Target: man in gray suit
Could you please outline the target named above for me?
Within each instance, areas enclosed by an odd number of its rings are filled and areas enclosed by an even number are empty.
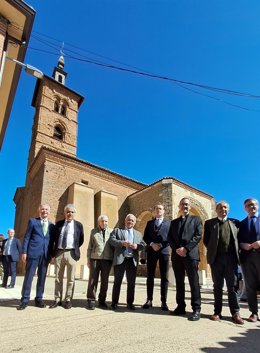
[[[111,234],[110,239],[110,243],[114,248],[114,256],[113,260],[114,270],[114,282],[112,294],[112,302],[111,307],[114,311],[118,308],[118,304],[120,293],[121,286],[124,274],[126,272],[127,284],[127,305],[128,309],[132,310],[136,309],[133,304],[134,300],[135,286],[136,275],[139,258],[139,254],[138,252],[143,250],[145,243],[143,242],[141,233],[133,228],[136,222],[136,218],[133,214],[128,214],[125,219],[125,228],[115,228]]]
[[[229,211],[229,206],[227,202],[222,201],[217,203],[216,208],[217,217],[206,221],[204,227],[204,235],[203,242],[207,249],[207,261],[211,267],[212,276],[214,287],[214,313],[210,319],[214,321],[219,321],[221,318],[223,289],[224,281],[225,279],[227,287],[229,308],[232,316],[232,321],[237,324],[243,324],[244,322],[240,316],[239,311],[240,309],[237,296],[235,289],[235,270],[239,264],[238,243],[237,237],[238,229],[238,221],[234,219],[226,218]]]

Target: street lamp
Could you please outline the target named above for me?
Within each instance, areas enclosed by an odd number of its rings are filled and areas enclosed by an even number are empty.
[[[44,76],[43,72],[36,68],[28,64],[25,64],[17,60],[12,58],[6,57],[6,59],[15,63],[23,67],[28,74],[40,79]]]

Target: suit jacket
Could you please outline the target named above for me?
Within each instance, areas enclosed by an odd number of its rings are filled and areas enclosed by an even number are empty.
[[[31,218],[28,223],[27,229],[25,234],[24,239],[22,250],[22,254],[27,254],[27,257],[32,258],[36,258],[44,255],[46,259],[50,260],[51,256],[51,245],[53,236],[54,226],[50,221],[48,224],[48,228],[47,233],[44,237],[42,224],[40,218]]]
[[[206,221],[204,227],[204,235],[203,242],[205,246],[207,249],[207,260],[208,264],[213,264],[215,260],[217,254],[217,250],[219,238],[219,222],[217,217]],[[237,236],[238,231],[239,223],[237,220],[228,218],[227,221],[230,227],[231,235],[234,241],[235,249],[235,254],[237,262],[239,263],[239,250]]]
[[[14,236],[11,244],[10,251],[11,260],[14,262],[18,262],[22,251],[22,248],[21,243],[19,239],[15,237]],[[4,252],[6,244],[8,240],[9,239],[5,239],[2,246],[3,252]]]
[[[181,216],[171,221],[171,223],[168,235],[168,241],[172,249],[172,259],[176,254],[176,250],[181,247],[184,247],[187,251],[187,257],[190,259],[199,261],[200,257],[199,256],[199,249],[198,245],[202,237],[202,224],[200,218],[192,215],[187,215],[185,223],[183,229],[182,235],[180,235],[180,228]]]
[[[243,243],[252,243],[257,240],[256,239],[252,239],[251,236],[248,221],[248,217],[247,217],[240,222],[240,223],[238,235],[238,244]],[[241,249],[240,252],[240,260],[242,264],[246,258],[250,253],[251,255],[252,250],[248,251]],[[257,219],[258,224],[258,228],[260,231],[260,214]]]
[[[71,254],[74,260],[78,261],[80,257],[80,248],[84,241],[84,234],[83,225],[78,221],[74,220],[74,244],[75,248],[72,250]],[[53,258],[57,255],[58,249],[59,239],[61,232],[63,226],[65,222],[65,220],[60,220],[62,221],[57,222],[55,226],[54,233]]]
[[[144,232],[144,236],[143,239],[147,245],[147,251],[154,251],[150,246],[151,243],[157,243],[162,245],[162,248],[158,251],[164,254],[170,254],[170,247],[167,239],[168,233],[170,226],[170,221],[164,218],[160,226],[159,226],[157,230],[155,224],[155,219],[148,221]]]
[[[122,242],[126,240],[127,240],[127,238],[125,228],[115,228],[112,232],[110,236],[109,243],[114,247],[114,251],[113,266],[122,264],[125,258],[125,253],[126,247],[123,246]],[[139,259],[139,251],[142,251],[144,247],[145,243],[142,239],[142,234],[138,231],[134,229],[133,230],[133,243],[138,245],[137,246],[137,250],[133,250],[133,258],[135,266],[137,266]]]

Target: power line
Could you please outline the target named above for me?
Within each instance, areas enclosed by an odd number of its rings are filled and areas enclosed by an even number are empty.
[[[96,60],[81,54],[76,51],[67,49],[63,51],[75,54],[81,58],[68,55],[66,55],[67,57],[75,60],[84,61],[94,64],[118,70],[125,71],[136,74],[164,80],[168,80],[173,82],[182,84],[192,86],[211,91],[225,94],[243,97],[250,98],[259,99],[260,97],[259,95],[223,88],[206,85],[204,84],[181,80],[171,77],[161,75],[142,70],[114,59],[92,52],[68,43],[66,45],[80,50],[81,51],[90,53],[95,55],[115,62],[120,63],[128,68],[121,67],[116,65],[109,64],[99,60],[99,61]],[[35,39],[48,46],[54,49],[58,48],[50,42],[46,40],[41,39],[39,36],[33,35],[34,39]],[[49,38],[54,41],[61,43],[61,41],[52,37],[36,32],[41,36]]]

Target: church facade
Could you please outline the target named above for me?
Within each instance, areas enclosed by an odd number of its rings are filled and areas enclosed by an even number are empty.
[[[77,158],[76,153],[77,147],[78,113],[84,98],[76,92],[65,86],[66,76],[64,69],[64,61],[61,56],[58,63],[54,70],[52,77],[45,76],[37,81],[32,103],[35,110],[25,186],[17,188],[14,198],[16,206],[15,226],[16,234],[24,235],[29,217],[39,216],[37,211],[39,204],[48,203],[51,208],[51,220],[55,222],[63,218],[63,209],[66,204],[73,203],[77,210],[76,217],[84,226],[85,240],[81,250],[81,258],[78,263],[78,276],[86,266],[86,254],[90,231],[95,226],[98,215],[105,214],[109,216],[109,224],[111,228],[117,225],[122,225],[126,214],[133,213],[137,218],[136,228],[143,233],[147,221],[152,218],[152,207],[159,202],[164,204],[167,218],[172,219],[178,216],[178,202],[183,197],[189,197],[191,201],[191,213],[199,216],[203,221],[214,216],[215,203],[212,196],[204,192],[171,177],[163,178],[149,185],[134,180]],[[200,269],[207,270],[204,247],[201,242],[200,248],[201,256]]]

